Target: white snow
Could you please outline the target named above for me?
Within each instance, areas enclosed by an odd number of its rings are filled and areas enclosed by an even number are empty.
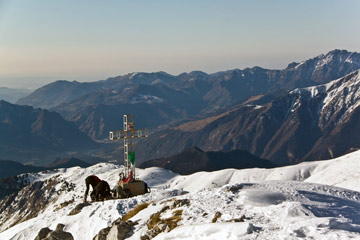
[[[350,79],[341,78],[326,84],[327,92],[328,92],[326,98],[324,99],[324,103],[322,109],[322,114],[327,121],[330,117],[337,112],[341,112],[345,109],[347,110],[342,114],[342,118],[338,121],[341,121],[347,117],[350,113],[360,105],[360,71],[358,70],[354,76]]]
[[[304,61],[300,62],[300,63],[296,65],[294,69],[297,69],[298,68],[306,62],[307,61]]]
[[[260,109],[264,107],[265,106],[260,105],[256,105],[248,104],[244,106],[249,107],[250,107],[256,110],[256,109]]]
[[[159,78],[155,79],[155,80],[151,82],[151,85],[155,85],[158,84],[165,82]]]
[[[177,209],[165,211],[160,217],[165,218],[172,216],[172,211],[182,209],[182,219],[174,230],[158,234],[155,239],[293,239],[301,238],[308,239],[360,239],[360,150],[332,160],[302,163],[297,165],[271,169],[246,169],[242,170],[228,169],[212,172],[199,172],[185,177],[160,168],[137,169],[137,176],[148,183],[152,190],[151,193],[132,198],[93,203],[82,210],[79,214],[72,216],[67,215],[82,199],[84,191],[84,180],[87,175],[94,174],[109,182],[111,188],[115,185],[120,170],[118,166],[108,163],[101,163],[85,169],[77,167],[32,175],[32,181],[48,179],[57,175],[76,185],[74,191],[61,193],[60,197],[46,209],[36,217],[14,226],[0,233],[0,240],[19,239],[34,239],[40,229],[44,227],[55,228],[58,223],[65,223],[65,230],[71,233],[75,239],[92,239],[101,229],[111,225],[111,223],[138,204],[144,202],[152,202],[147,208],[141,211],[130,220],[138,222],[130,239],[139,239],[147,230],[146,222],[151,215],[164,207],[168,199],[190,199],[189,206],[182,206]],[[53,211],[59,203],[75,198],[75,202],[57,211]],[[215,223],[211,223],[216,212],[222,213]],[[235,220],[243,217],[242,221]]]
[[[295,89],[289,93],[291,94],[300,96],[296,99],[290,111],[294,113],[299,106],[300,106],[302,97],[308,97],[308,99],[313,99],[321,95],[325,95],[323,99],[321,99],[319,113],[319,122],[318,124],[320,128],[326,126],[327,122],[331,120],[335,116],[338,118],[335,124],[345,121],[351,113],[355,109],[360,106],[360,70],[357,70],[340,79],[334,80],[326,84],[304,88]],[[308,92],[308,95],[304,94]]]
[[[131,79],[140,73],[138,72],[134,72],[130,74],[129,79]]]
[[[256,105],[253,109],[260,109],[264,107],[265,106],[260,105]]]
[[[179,239],[194,240],[202,239],[207,240],[231,239],[236,240],[247,235],[248,229],[252,229],[249,223],[218,223],[216,224],[208,223],[206,224],[201,224],[181,226],[168,233],[158,235],[155,239],[160,240],[160,239],[165,240]]]
[[[329,55],[331,54],[327,55],[326,54],[325,58],[323,57],[319,59],[315,67],[315,71],[320,68],[332,61],[333,57],[333,55]]]
[[[149,104],[165,102],[164,101],[163,99],[156,96],[150,95],[151,94],[142,95],[138,94],[137,96],[132,98],[130,101],[131,104],[134,104],[138,103],[145,102]]]

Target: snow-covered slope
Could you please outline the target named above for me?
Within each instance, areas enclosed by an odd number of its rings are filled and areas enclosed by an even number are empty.
[[[213,172],[201,172],[186,176],[181,176],[160,168],[137,169],[137,175],[151,186],[152,193],[127,199],[111,200],[103,202],[96,202],[83,208],[79,214],[71,216],[67,215],[77,204],[81,203],[84,190],[84,180],[87,175],[94,174],[109,182],[113,188],[120,170],[118,166],[106,163],[98,164],[85,169],[77,167],[36,174],[30,176],[32,182],[56,179],[56,183],[52,184],[44,193],[49,200],[47,205],[34,217],[19,223],[4,231],[11,224],[20,220],[15,217],[21,212],[15,212],[10,216],[6,216],[6,212],[0,212],[1,240],[16,239],[34,239],[41,228],[48,227],[53,230],[59,222],[65,225],[64,230],[71,233],[75,239],[91,239],[102,229],[106,227],[140,203],[151,203],[145,208],[130,219],[136,223],[128,239],[139,239],[150,232],[148,224],[156,212],[164,224],[175,216],[180,216],[175,228],[168,233],[169,228],[157,235],[154,239],[294,239],[298,238],[313,239],[360,239],[360,171],[359,167],[360,150],[333,160],[304,163],[293,166],[271,169],[252,169],[240,170],[230,169]],[[12,203],[13,209],[22,199],[15,199]]]
[[[312,99],[318,99],[320,107],[318,113],[314,112],[314,114],[319,114],[319,128],[324,128],[333,120],[332,126],[335,126],[345,120],[360,104],[360,70],[357,70],[341,78],[322,85],[298,89],[294,90],[289,94],[300,95],[294,103],[291,111],[293,112],[300,107],[301,102],[305,102],[300,98],[309,98],[308,102]]]

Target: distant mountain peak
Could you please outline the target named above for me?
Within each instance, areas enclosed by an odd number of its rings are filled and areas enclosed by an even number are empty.
[[[0,100],[0,158],[19,160],[24,162],[29,161],[43,159],[55,153],[60,154],[66,151],[80,151],[92,148],[96,148],[97,144],[91,140],[88,136],[81,132],[74,123],[64,120],[58,113],[40,109],[35,109],[30,106],[22,106],[8,103]]]
[[[177,173],[184,174],[189,174],[194,173],[200,171],[212,171],[229,168],[235,168],[239,169],[246,168],[257,167],[268,168],[275,167],[276,165],[267,160],[261,159],[251,154],[247,151],[243,150],[234,150],[225,152],[219,151],[213,151],[205,152],[199,148],[195,146],[193,146],[178,154],[176,154],[170,157],[150,160],[142,163],[139,167],[145,168],[154,166],[159,167],[165,168]]]
[[[288,63],[287,69],[294,68],[298,65],[300,64],[297,62],[293,62],[289,64]]]
[[[350,52],[346,50],[335,49],[325,54],[321,54],[313,58],[303,61],[299,63],[294,62],[289,64],[286,69],[296,69],[301,66],[304,65],[304,66],[308,64],[315,64],[315,67],[318,68],[326,65],[334,61],[337,63],[341,63],[342,62],[346,63],[347,62],[355,64],[356,66],[360,66],[360,53],[354,52]]]
[[[351,54],[352,52],[347,51],[349,50],[341,49],[335,49],[330,51],[325,55],[329,55],[342,54]]]

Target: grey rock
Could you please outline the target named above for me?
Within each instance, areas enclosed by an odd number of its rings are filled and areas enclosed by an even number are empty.
[[[106,240],[106,238],[111,228],[112,227],[109,227],[105,228],[99,231],[99,233],[92,239],[95,240]]]
[[[121,222],[119,218],[118,220],[114,221],[111,227],[108,227],[101,230],[100,231],[93,239],[94,240],[122,240],[128,237],[129,233],[130,233],[132,228],[136,223],[132,222],[133,221]]]
[[[76,207],[72,210],[71,211],[68,215],[70,216],[75,215],[81,212],[82,209],[87,206],[91,205],[92,204],[87,202],[85,203],[81,203],[75,206]]]
[[[44,239],[46,240],[74,240],[74,239],[71,233],[62,231],[54,231],[50,232],[47,236],[48,237]]]
[[[39,231],[38,236],[34,239],[37,240],[74,240],[74,239],[71,233],[67,232],[66,232],[63,230],[65,226],[64,224],[58,224],[55,230],[53,231],[52,231],[48,228],[43,228]]]
[[[46,228],[42,228],[39,232],[37,237],[34,239],[37,240],[45,239],[49,232],[51,232],[51,231],[47,226]]]

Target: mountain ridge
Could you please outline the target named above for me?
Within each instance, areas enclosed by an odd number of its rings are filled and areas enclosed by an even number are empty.
[[[81,152],[83,150],[88,150],[99,146],[94,142],[84,134],[78,130],[74,123],[69,122],[63,119],[58,113],[40,109],[35,109],[29,106],[21,106],[9,103],[4,101],[0,101],[0,158],[5,159],[18,160],[21,162],[30,162],[43,160],[51,156],[73,151]],[[38,162],[39,166],[42,163]]]
[[[144,162],[139,165],[140,168],[159,167],[173,171],[182,175],[187,175],[202,171],[214,171],[231,168],[237,169],[254,168],[256,167],[261,168],[270,168],[277,167],[276,165],[267,160],[261,159],[243,150],[234,150],[227,152],[217,152],[213,151],[209,152],[205,152],[196,146],[194,146],[187,149],[183,152],[166,158],[149,160]]]
[[[319,87],[312,87],[313,84],[327,83],[334,78],[346,74],[360,67],[360,54],[343,50],[333,50],[328,53],[297,63],[290,63],[284,70],[270,70],[259,67],[247,68],[243,70],[236,69],[210,74],[198,71],[173,76],[164,72],[148,73],[133,73],[92,83],[64,82],[55,82],[53,87],[62,83],[75,87],[69,91],[65,88],[47,104],[60,104],[50,109],[61,113],[66,120],[74,122],[81,131],[96,141],[107,141],[109,131],[121,128],[121,116],[128,113],[136,115],[135,128],[150,128],[155,138],[150,137],[146,148],[140,143],[139,161],[176,154],[196,144],[206,151],[228,151],[234,149],[245,149],[261,158],[275,160],[281,165],[292,164],[300,161],[338,156],[352,148],[357,148],[355,138],[347,140],[348,144],[342,150],[333,148],[334,142],[326,135],[336,136],[341,139],[340,135],[350,131],[345,125],[338,125],[336,117],[349,118],[356,125],[356,118],[342,114],[342,110],[331,110],[328,104],[328,115],[335,118],[329,119],[323,113],[320,120],[330,125],[324,128],[315,123],[319,108],[323,101],[321,93],[310,100],[304,95],[313,96],[305,90],[299,94],[294,91],[290,97],[288,91],[298,86],[306,86],[321,92]],[[37,129],[44,129],[43,121],[34,121],[32,132],[37,135]],[[311,106],[309,108],[296,110],[295,102]],[[157,135],[160,129],[169,129],[161,134]],[[324,143],[332,145],[325,151]],[[230,131],[226,136],[222,127]],[[331,126],[336,127],[336,131],[331,130]],[[38,90],[45,91],[46,86]],[[212,134],[203,133],[203,129]],[[65,97],[61,104],[63,92]],[[188,128],[184,132],[181,128]],[[266,121],[270,126],[265,126]],[[237,116],[243,113],[243,117]],[[234,123],[231,119],[237,119]]]
[[[46,169],[44,167],[34,166],[29,165],[25,165],[19,162],[7,160],[1,160],[0,158],[0,179],[5,177],[9,177],[19,175],[23,173],[34,172],[39,172]]]
[[[10,88],[4,87],[0,87],[0,100],[3,100],[9,102],[14,103],[19,99],[28,95],[32,92],[31,91],[26,89]]]
[[[346,129],[350,127],[348,119],[353,119],[353,128],[357,130],[357,122],[355,118],[351,118],[352,114],[357,113],[359,99],[360,71],[356,70],[344,77],[324,85],[317,86],[290,91],[288,94],[262,106],[250,105],[241,105],[233,110],[210,118],[187,123],[162,131],[152,134],[146,141],[146,145],[142,140],[137,146],[140,153],[138,159],[157,158],[178,153],[195,144],[206,151],[212,151],[216,150],[227,151],[233,149],[244,149],[260,157],[274,161],[274,163],[282,165],[294,164],[300,161],[311,160],[316,160],[338,156],[345,153],[351,148],[356,148],[360,145],[351,134],[340,136],[335,139],[354,138],[351,145],[338,144],[344,149],[340,152],[336,145],[329,146],[332,150],[326,152],[324,148],[318,155],[309,153],[316,152],[318,148],[313,149],[317,141],[330,141],[338,129]],[[337,154],[330,155],[331,151]],[[305,156],[313,157],[311,159]]]
[[[346,75],[355,70],[360,68],[360,54],[355,52],[349,52],[345,50],[334,50],[327,53],[296,64],[291,64],[283,70],[270,70],[259,67],[247,68],[243,70],[235,69],[211,74],[195,71],[174,76],[163,72],[145,73],[133,73],[93,83],[73,83],[75,90],[86,84],[91,87],[81,87],[83,94],[71,95],[74,90],[65,88],[55,95],[50,88],[51,95],[50,99],[57,99],[50,103],[35,96],[36,92],[41,90],[45,92],[49,85],[35,91],[33,96],[29,96],[26,102],[31,103],[31,98],[38,99],[40,103],[51,105],[51,109],[60,113],[66,120],[74,121],[81,130],[93,139],[102,140],[107,137],[107,133],[115,127],[114,114],[126,114],[125,110],[140,117],[141,121],[150,116],[143,113],[151,108],[154,113],[153,121],[141,122],[140,127],[154,129],[196,116],[207,115],[242,102],[255,95],[268,94],[280,91],[322,84]],[[100,106],[106,110],[99,110]]]

